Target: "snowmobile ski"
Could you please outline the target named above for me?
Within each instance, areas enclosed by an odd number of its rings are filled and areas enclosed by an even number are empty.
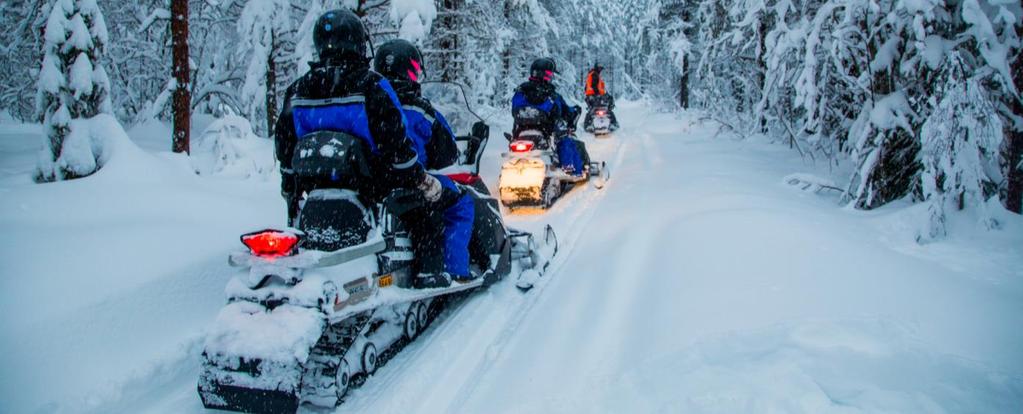
[[[550,225],[545,227],[544,233],[543,248],[533,249],[537,253],[545,252],[547,254],[539,254],[529,259],[534,261],[535,266],[529,268],[519,273],[516,283],[516,287],[523,292],[527,292],[532,289],[540,278],[546,274],[551,262],[558,252],[559,248],[557,237]]]

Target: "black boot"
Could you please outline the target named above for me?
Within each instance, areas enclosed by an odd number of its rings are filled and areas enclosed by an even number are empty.
[[[414,287],[422,289],[446,287],[450,285],[450,276],[445,272],[444,251],[444,227],[443,216],[440,209],[428,208],[419,208],[402,215],[401,219],[410,233],[418,265],[417,275],[413,283]]]

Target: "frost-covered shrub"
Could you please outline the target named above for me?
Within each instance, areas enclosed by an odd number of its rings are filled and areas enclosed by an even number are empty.
[[[1001,179],[997,163],[999,147],[1002,141],[1002,124],[986,91],[976,78],[963,79],[962,63],[958,56],[950,56],[948,65],[950,69],[947,81],[937,98],[941,100],[923,126],[920,134],[922,143],[921,158],[922,165],[921,180],[922,199],[927,202],[930,215],[926,227],[921,230],[920,239],[927,240],[944,236],[946,232],[945,224],[947,212],[974,209],[978,210],[979,219],[984,226],[991,228],[998,225],[987,210],[987,199],[994,195],[995,183]]]
[[[275,164],[272,141],[255,135],[248,120],[239,116],[229,115],[214,121],[195,139],[191,140],[190,158],[193,169],[200,175],[207,176],[214,175],[245,178],[253,176],[264,176],[273,172]]]
[[[90,175],[102,166],[103,153],[102,140],[95,139],[82,124],[73,120],[91,118],[102,113],[111,113],[109,97],[109,79],[101,60],[108,37],[106,23],[95,0],[57,0],[52,6],[45,28],[44,54],[38,77],[37,111],[42,115],[46,137],[38,162],[35,179],[41,182],[76,178]]]

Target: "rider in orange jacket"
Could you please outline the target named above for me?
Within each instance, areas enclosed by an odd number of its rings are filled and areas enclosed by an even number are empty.
[[[618,129],[618,123],[613,111],[614,105],[614,100],[612,96],[606,93],[605,85],[601,75],[604,68],[597,62],[586,76],[585,87],[586,103],[591,110],[588,110],[584,122],[584,127],[591,125],[593,114],[592,108],[595,106],[606,106],[611,119],[612,129]]]

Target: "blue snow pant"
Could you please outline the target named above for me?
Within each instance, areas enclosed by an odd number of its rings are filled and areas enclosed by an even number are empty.
[[[444,252],[445,271],[449,273],[454,279],[471,277],[469,269],[469,244],[471,239],[475,214],[474,202],[468,193],[460,195],[457,201],[443,212],[444,232],[445,245]],[[443,175],[433,174],[446,189],[460,191],[449,177]]]
[[[566,135],[558,140],[557,148],[559,160],[562,168],[566,173],[576,175],[582,175],[584,168],[584,162],[577,143],[570,135]]]

